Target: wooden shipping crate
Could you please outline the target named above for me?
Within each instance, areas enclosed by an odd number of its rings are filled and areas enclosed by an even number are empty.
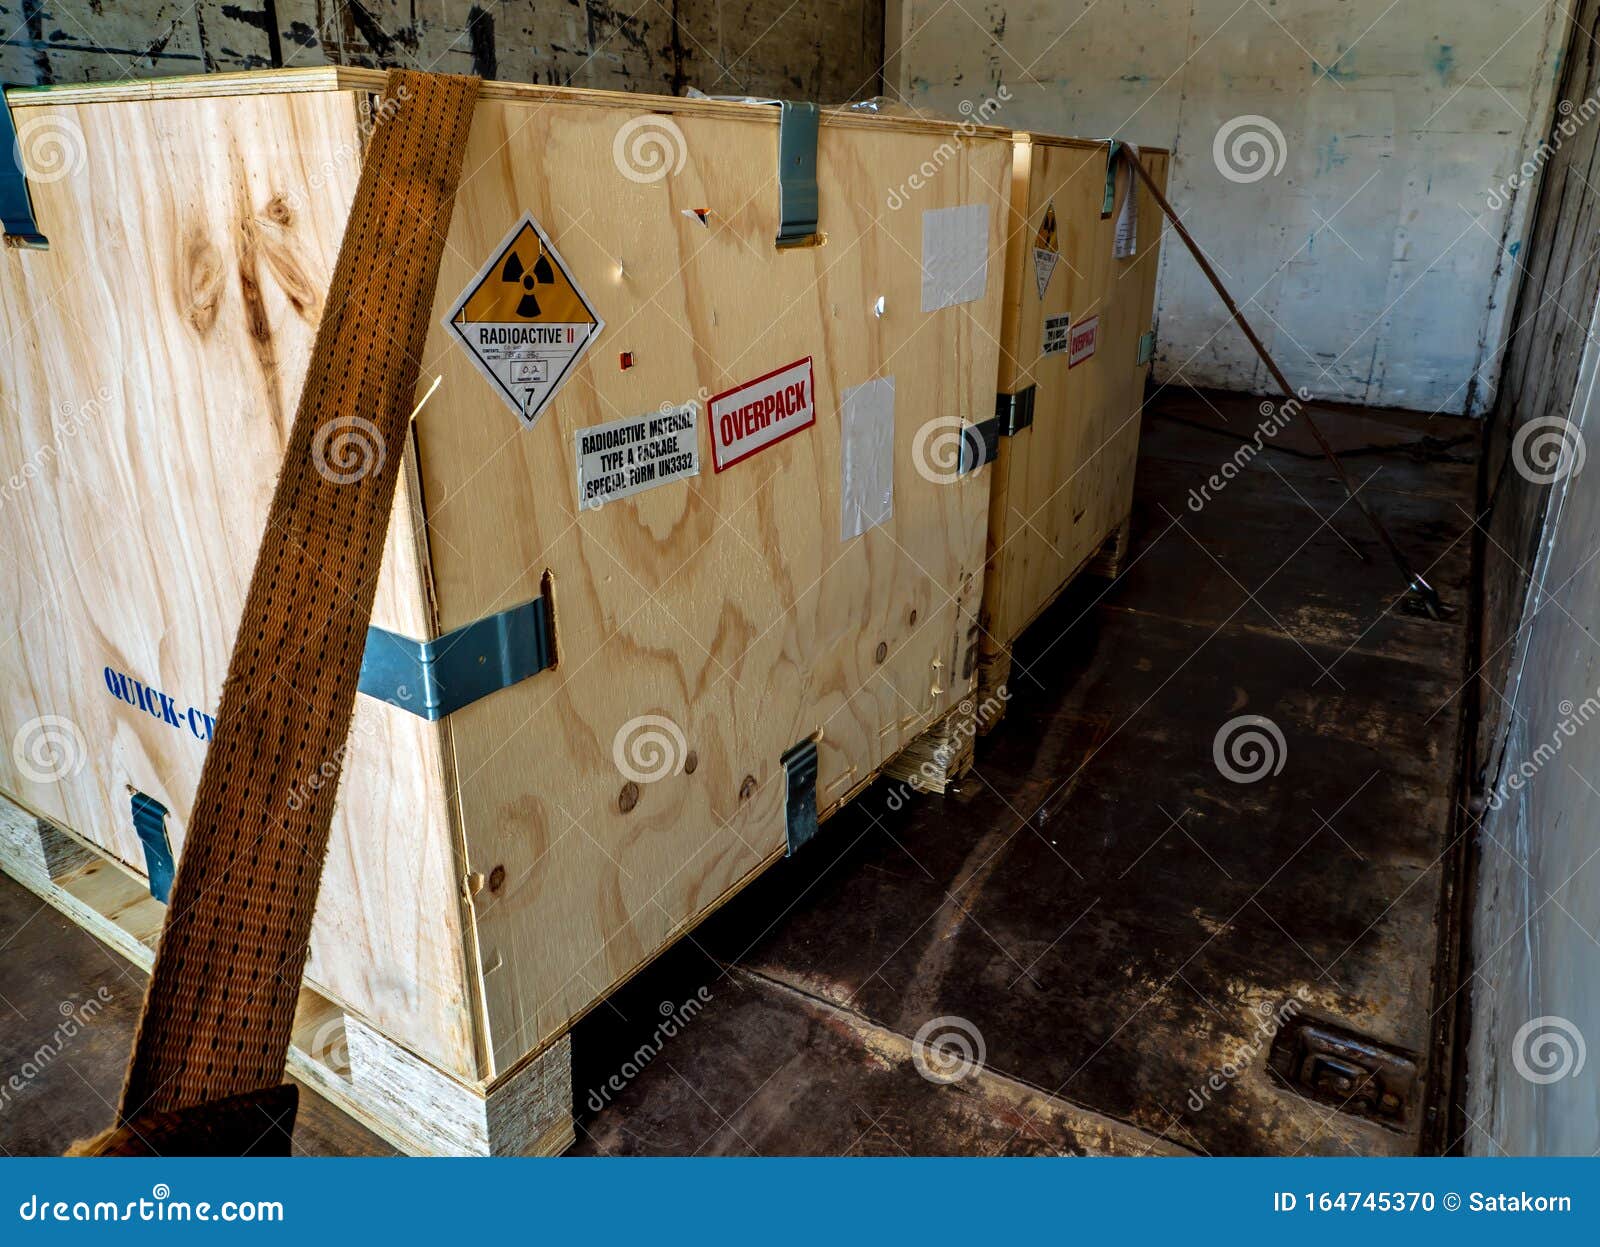
[[[1015,139],[999,408],[1001,428],[996,447],[980,649],[982,726],[989,727],[1001,716],[1013,642],[1079,573],[1095,565],[1112,573],[1125,545],[1138,447],[1143,384],[1147,375],[1162,216],[1154,198],[1135,185],[1133,254],[1115,257],[1118,221],[1135,175],[1121,156],[1110,165],[1115,184],[1108,186],[1108,142],[1018,134]],[[1165,187],[1169,153],[1145,147],[1140,157],[1158,184]]]
[[[931,449],[989,414],[997,383],[1011,144],[1005,132],[824,109],[815,142],[819,241],[781,249],[777,107],[487,83],[477,102],[438,284],[422,384],[441,377],[404,446],[382,447],[343,429],[325,445],[328,472],[357,472],[378,453],[405,456],[362,683],[344,767],[292,1066],[413,1150],[547,1150],[571,1135],[559,1087],[567,1029],[578,1016],[782,855],[804,812],[806,743],[815,745],[815,804],[823,819],[971,692],[993,468],[953,469]],[[9,93],[45,249],[0,253],[0,329],[6,337],[0,535],[7,586],[0,660],[0,786],[28,811],[0,846],[13,873],[136,957],[154,940],[161,909],[142,884],[163,830],[179,852],[237,623],[371,126],[383,123],[380,73],[319,69]],[[423,643],[434,638],[445,699],[538,651],[554,664],[430,719]]]

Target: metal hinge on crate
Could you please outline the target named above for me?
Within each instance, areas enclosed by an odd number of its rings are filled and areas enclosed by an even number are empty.
[[[1030,385],[1011,394],[997,394],[996,407],[997,436],[1013,436],[1032,425],[1034,417],[1036,386]]]
[[[0,87],[0,149],[4,154],[0,156],[0,215],[6,240],[10,245],[35,249],[47,249],[48,241],[40,231],[36,222],[20,144],[9,104],[5,99],[4,87]]]
[[[781,759],[786,775],[786,806],[787,856],[791,856],[817,834],[819,824],[816,797],[816,785],[818,773],[818,755],[815,738],[808,738],[785,752]]]
[[[542,595],[519,606],[472,622],[434,639],[419,641],[373,626],[369,627],[357,691],[434,721],[499,690],[524,680],[553,665],[553,649],[548,608]]]
[[[1154,331],[1149,331],[1142,335],[1138,342],[1136,364],[1141,365],[1150,362],[1154,355],[1156,336]]]
[[[154,898],[164,903],[169,899],[175,871],[175,866],[166,826],[167,808],[155,799],[135,790],[131,795],[132,821],[136,835],[144,851],[150,891]]]

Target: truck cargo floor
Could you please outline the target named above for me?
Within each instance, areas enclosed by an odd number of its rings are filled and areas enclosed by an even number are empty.
[[[1416,1151],[1425,1120],[1438,914],[1453,812],[1470,581],[1477,433],[1472,422],[1368,411],[1327,421],[1365,495],[1448,602],[1462,608],[1447,624],[1403,613],[1393,569],[1306,439],[1291,430],[1195,511],[1188,499],[1261,421],[1256,398],[1169,391],[1146,416],[1130,560],[1118,582],[1080,581],[1018,645],[1008,715],[978,746],[976,768],[953,797],[910,796],[884,782],[580,1028],[575,1040],[580,1150],[593,1153],[1009,1153],[1034,1151],[1373,1154]],[[1275,1039],[1304,1025],[1367,1039],[1412,1063],[1410,1094],[1375,1121],[1355,1096],[1319,1096],[1268,1071]],[[1220,728],[1243,715],[1264,716],[1281,733],[1281,770],[1252,782],[1230,781],[1215,760]],[[671,1038],[660,1025],[707,996]]]

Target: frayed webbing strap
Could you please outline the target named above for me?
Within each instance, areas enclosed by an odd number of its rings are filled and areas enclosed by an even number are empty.
[[[395,70],[372,114],[363,164],[224,683],[216,730],[205,760],[119,1107],[120,1125],[192,1108],[280,1084],[305,961],[346,738],[442,254],[479,80]],[[335,782],[316,785],[303,781],[329,769]]]

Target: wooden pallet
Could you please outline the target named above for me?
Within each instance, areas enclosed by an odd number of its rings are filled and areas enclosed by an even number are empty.
[[[492,1083],[466,1083],[439,1070],[310,987],[302,988],[286,1070],[402,1151],[414,1155],[556,1155],[573,1142],[570,1036],[564,1036]],[[86,931],[147,973],[151,966],[167,907],[151,895],[147,882],[72,833],[0,796],[0,869]]]

